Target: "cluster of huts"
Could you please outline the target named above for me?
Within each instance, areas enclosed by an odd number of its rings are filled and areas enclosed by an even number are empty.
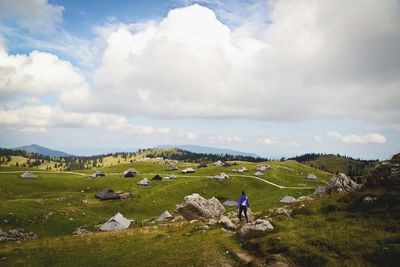
[[[100,226],[100,230],[103,231],[112,231],[123,230],[127,229],[136,222],[133,221],[135,220],[130,220],[126,218],[119,212],[118,212],[110,218],[103,224]],[[156,218],[155,217],[154,222],[161,222],[174,218],[174,217],[170,212],[166,210],[160,215]]]

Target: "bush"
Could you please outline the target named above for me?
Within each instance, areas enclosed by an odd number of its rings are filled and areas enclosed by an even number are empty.
[[[292,216],[303,215],[310,215],[316,213],[308,206],[302,206],[304,207],[300,207],[293,210],[292,215]]]
[[[298,248],[289,251],[289,255],[293,258],[296,264],[307,267],[311,266],[315,267],[324,266],[330,265],[331,261],[328,257],[322,254],[307,248]]]
[[[399,266],[400,258],[400,244],[386,244],[388,245],[383,245],[377,249],[373,252],[372,253],[364,254],[364,257],[366,260],[379,265],[380,266]]]

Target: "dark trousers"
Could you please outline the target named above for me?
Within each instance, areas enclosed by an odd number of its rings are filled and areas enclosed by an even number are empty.
[[[247,209],[247,207],[246,206],[242,206],[242,204],[239,208],[239,212],[238,216],[240,221],[241,221],[242,211],[243,211],[245,216],[246,222],[248,222]]]

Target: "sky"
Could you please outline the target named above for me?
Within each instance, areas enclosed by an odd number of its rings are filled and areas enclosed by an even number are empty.
[[[245,151],[272,158],[287,157],[311,152],[340,154],[365,159],[386,159],[400,151],[400,2],[393,0],[339,0],[335,1],[301,0],[240,1],[230,0],[170,0],[103,1],[97,0],[0,0],[0,146],[9,148],[34,143],[76,154],[98,153],[115,150],[127,150],[169,144],[203,145]]]

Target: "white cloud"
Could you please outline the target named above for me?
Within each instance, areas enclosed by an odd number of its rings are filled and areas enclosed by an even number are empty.
[[[211,136],[207,138],[212,142],[217,143],[236,143],[241,142],[243,141],[241,137],[237,136],[229,136],[218,135],[214,136]]]
[[[189,141],[193,141],[198,139],[198,135],[192,132],[185,132],[183,136],[185,139]]]
[[[268,10],[259,10],[257,15],[269,16],[270,24],[253,23],[231,29],[219,21],[210,9],[197,5],[171,10],[166,18],[159,23],[153,22],[130,25],[117,24],[113,27],[109,25],[102,32],[107,41],[100,68],[96,70],[93,81],[91,108],[101,111],[114,111],[158,117],[179,118],[183,117],[200,118],[247,118],[269,120],[351,119],[381,123],[391,123],[400,120],[398,104],[400,80],[398,74],[400,70],[400,55],[397,50],[400,45],[400,16],[399,4],[394,1],[334,1],[328,3],[324,1],[272,1]],[[128,105],[133,99],[136,105]],[[111,94],[114,101],[104,101],[110,99]],[[376,91],[379,86],[379,97]]]
[[[125,117],[111,114],[99,113],[80,113],[64,111],[61,106],[50,106],[42,105],[40,106],[28,106],[18,109],[0,109],[0,125],[5,126],[11,126],[18,129],[23,132],[32,133],[46,132],[47,128],[56,127],[75,127],[84,128],[88,127],[97,128],[110,131],[114,131],[128,134],[143,135],[150,135],[158,133],[168,135],[170,132],[168,128],[155,128],[151,126],[136,125],[129,122]],[[194,138],[191,134],[188,136]]]
[[[385,136],[381,134],[377,133],[368,133],[364,135],[359,135],[353,134],[343,135],[335,131],[331,131],[327,133],[328,137],[333,140],[339,141],[343,143],[350,144],[364,144],[373,143],[382,144],[387,142],[387,140]]]
[[[261,138],[257,140],[257,144],[258,143],[269,146],[275,146],[277,145],[282,146],[297,147],[301,146],[301,143],[297,141],[283,141],[278,138],[274,137],[264,137],[266,138]]]
[[[265,145],[274,145],[281,144],[281,142],[276,138],[270,137],[266,137],[261,139],[260,140],[259,138],[257,142]]]
[[[83,105],[87,102],[90,89],[88,84],[80,71],[67,61],[61,59],[53,54],[36,51],[32,52],[28,55],[21,54],[11,55],[7,53],[4,46],[0,42],[0,95],[5,96],[14,96],[20,93],[33,96],[43,96],[52,93],[56,94],[60,101],[66,105]]]
[[[50,3],[46,0],[0,0],[0,20],[11,19],[21,26],[27,28],[32,31],[36,32],[43,33],[53,32],[58,24],[62,22],[63,18],[63,13],[64,9],[62,6],[56,5]]]
[[[27,128],[23,128],[22,127],[21,132],[30,133],[35,133],[33,134],[40,133],[46,133],[47,131],[48,130],[44,127],[25,127]]]
[[[0,45],[0,97],[16,97],[21,94],[38,98],[54,94],[57,98],[55,106],[27,105],[21,108],[1,108],[0,113],[0,122],[9,125],[13,123],[21,128],[62,126],[77,127],[98,127],[138,134],[169,134],[170,130],[130,124],[128,118],[135,116],[151,116],[161,118],[242,118],[281,121],[319,119],[349,119],[393,125],[400,121],[400,110],[398,105],[400,82],[400,54],[397,49],[400,45],[400,8],[397,1],[375,1],[371,0],[337,1],[300,0],[296,1],[281,0],[269,2],[268,9],[256,8],[246,15],[252,17],[244,20],[232,19],[241,24],[231,28],[219,21],[212,10],[198,5],[173,10],[160,22],[150,21],[134,24],[111,23],[95,29],[100,37],[104,38],[105,46],[100,65],[87,78],[72,64],[52,54],[34,51],[27,55],[12,55],[6,52],[4,45]],[[283,141],[268,137],[257,141],[267,145],[285,144],[295,146],[300,144],[294,141]],[[217,136],[213,139],[225,142],[239,142],[235,136]],[[91,62],[91,51],[82,43],[83,57]],[[187,140],[197,140],[199,135],[189,132],[181,136]],[[252,16],[269,17],[269,24]],[[377,136],[370,136],[366,140],[380,142]],[[44,1],[36,1],[41,5],[54,6]],[[14,5],[9,0],[1,4]],[[55,115],[54,110],[61,110],[60,114]],[[22,1],[17,1],[15,5],[21,5]]]
[[[322,137],[318,135],[314,135],[314,137],[315,141],[320,142],[324,141],[323,140],[323,138]]]

